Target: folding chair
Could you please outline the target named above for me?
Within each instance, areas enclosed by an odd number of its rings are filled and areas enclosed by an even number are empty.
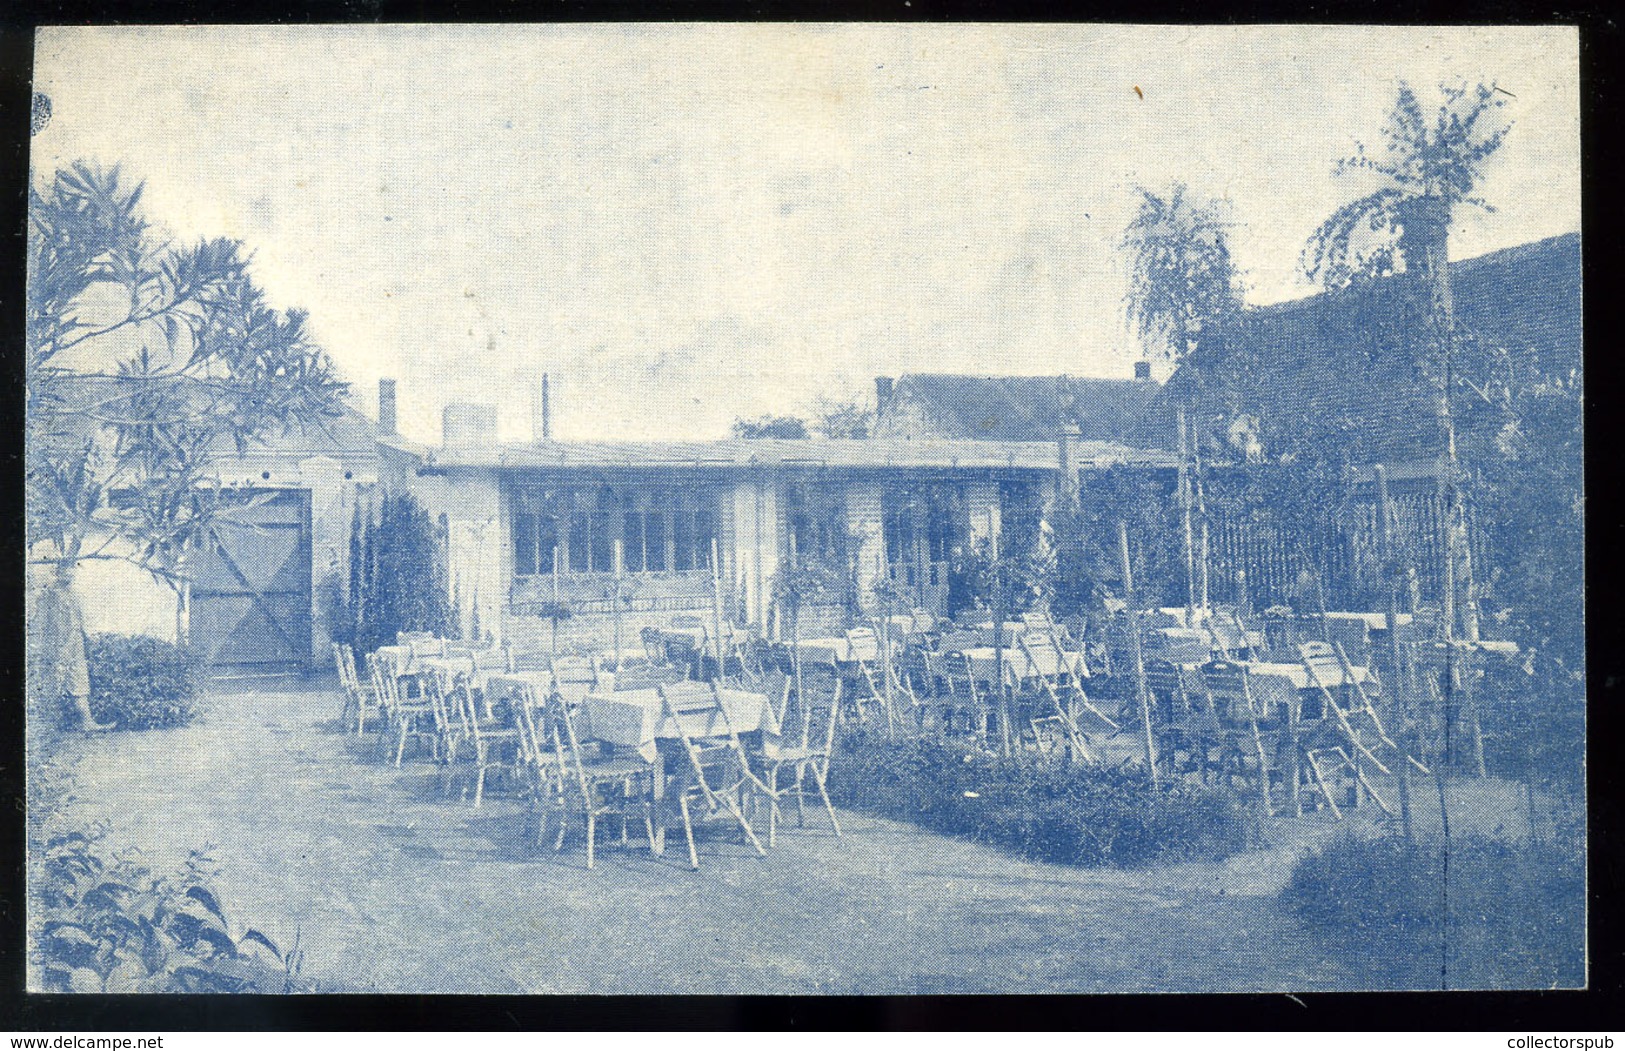
[[[1159,731],[1160,753],[1171,757],[1174,770],[1178,773],[1195,773],[1205,782],[1214,766],[1212,751],[1224,736],[1210,705],[1198,702],[1190,695],[1183,672],[1176,664],[1154,658],[1144,663],[1146,686],[1152,698],[1155,729]],[[1177,758],[1182,751],[1186,757],[1183,764]]]
[[[699,864],[693,829],[692,801],[703,800],[712,815],[726,809],[739,825],[760,857],[766,852],[742,810],[742,796],[751,787],[765,787],[751,770],[741,741],[732,724],[715,682],[708,685],[708,692],[682,691],[679,696],[676,688],[657,687],[665,717],[675,727],[688,762],[685,782],[678,786],[676,795],[684,827],[692,868],[698,870]],[[719,715],[726,732],[726,737],[693,737],[685,724],[684,715]]]
[[[827,703],[815,703],[810,699],[797,697],[795,706],[798,716],[793,728],[785,725],[783,738],[798,737],[797,743],[783,744],[774,756],[763,755],[760,760],[764,768],[763,788],[769,800],[769,845],[776,845],[776,827],[782,816],[781,801],[787,797],[795,798],[799,825],[805,827],[806,782],[810,776],[838,838],[843,834],[827,791],[827,774],[834,748],[842,682],[836,678],[833,695]],[[781,721],[788,718],[793,681],[786,678],[783,688]],[[794,775],[784,787],[780,787],[781,775]],[[823,724],[820,732],[814,732],[815,723],[821,715]]]
[[[1056,685],[1073,688],[1073,698],[1116,728],[1117,724],[1103,715],[1093,706],[1068,674],[1066,657],[1055,644],[1052,634],[1042,631],[1030,631],[1017,638],[1018,651],[1025,659],[1040,690],[1049,700],[1052,711],[1044,716],[1029,712],[1027,717],[1036,741],[1042,750],[1047,736],[1059,732],[1072,752],[1089,762],[1094,760],[1086,735],[1077,724],[1070,706],[1061,699]]]
[[[871,705],[879,705],[885,715],[888,732],[893,731],[895,718],[881,683],[877,677],[880,673],[878,667],[881,655],[879,637],[874,629],[869,627],[855,627],[845,631],[844,635],[850,657],[867,689],[867,693],[860,696],[855,691],[850,700],[861,722],[866,720],[866,708]]]
[[[621,845],[628,844],[628,817],[634,809],[641,814],[650,850],[654,854],[656,841],[653,820],[652,798],[655,764],[636,755],[618,755],[605,752],[602,745],[584,744],[576,732],[574,712],[568,700],[555,691],[546,699],[543,710],[554,757],[555,808],[560,820],[554,848],[561,851],[567,835],[570,815],[578,814],[583,818],[586,832],[586,863],[589,870],[595,866],[595,846],[598,818],[613,815],[620,817]]]
[[[1265,816],[1273,813],[1270,786],[1271,769],[1260,724],[1261,715],[1254,700],[1246,667],[1234,662],[1220,660],[1203,664],[1200,672],[1207,700],[1220,726],[1226,728],[1244,726],[1247,732],[1245,739],[1251,746],[1252,757],[1256,765],[1256,778]],[[1231,740],[1228,732],[1221,747],[1234,764],[1232,774],[1245,782],[1255,778],[1247,769],[1247,748]]]
[[[352,647],[346,643],[334,643],[332,647],[338,676],[344,696],[344,704],[340,717],[341,724],[347,721],[352,709],[356,714],[356,735],[364,734],[368,710],[379,705],[373,686],[360,681]]]
[[[458,730],[449,762],[455,764],[457,756],[456,745],[466,741],[472,748],[473,771],[475,778],[474,807],[481,807],[488,773],[493,771],[517,778],[524,764],[525,745],[522,725],[517,721],[517,712],[502,710],[482,690],[476,698],[475,673],[477,666],[471,656],[469,670],[459,673],[444,696],[454,704]],[[505,661],[496,671],[508,671]]]
[[[438,702],[427,687],[419,690],[416,696],[408,697],[400,687],[399,681],[376,655],[372,654],[369,659],[374,671],[375,686],[387,699],[389,720],[397,740],[394,763],[397,768],[401,766],[407,742],[411,740],[426,741],[430,744],[432,757],[439,759],[444,733],[437,710]]]

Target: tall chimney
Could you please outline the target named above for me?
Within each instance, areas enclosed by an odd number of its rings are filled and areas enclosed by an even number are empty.
[[[876,408],[877,414],[883,411],[891,397],[893,385],[893,378],[886,376],[880,376],[875,378],[877,401]]]
[[[547,373],[542,373],[539,385],[532,393],[532,441],[546,441],[551,439],[549,377]]]
[[[1134,377],[1138,380],[1146,380],[1151,378],[1151,363],[1147,360],[1140,360],[1135,362],[1134,369]]]
[[[397,398],[396,381],[392,378],[380,378],[378,389],[378,430],[382,435],[397,435]]]

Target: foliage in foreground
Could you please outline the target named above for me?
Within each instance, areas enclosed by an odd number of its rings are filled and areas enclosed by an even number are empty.
[[[120,729],[134,730],[179,727],[191,722],[198,712],[197,698],[204,671],[201,659],[182,647],[151,636],[137,635],[98,634],[89,638],[87,648],[92,713],[99,721],[114,723]]]
[[[1382,962],[1393,988],[1573,987],[1584,983],[1585,873],[1584,852],[1576,835],[1565,834],[1548,843],[1513,843],[1482,836],[1452,838],[1447,855],[1438,845],[1409,843],[1398,837],[1364,840],[1349,836],[1300,859],[1280,899],[1339,953]]]
[[[1082,866],[1133,866],[1194,858],[1224,858],[1246,844],[1253,818],[1229,792],[1181,785],[1154,790],[1138,765],[1102,766],[1065,765],[1031,756],[1001,757],[953,743],[924,738],[891,741],[860,730],[844,738],[832,762],[829,788],[838,805],[997,846],[1036,860]]]
[[[107,830],[100,825],[87,831],[71,831],[31,845],[30,961],[38,988],[54,992],[131,993],[282,993],[308,990],[299,975],[303,955],[297,944],[285,951],[264,933],[250,928],[235,936],[209,881],[215,874],[205,853],[194,851],[182,871],[174,876],[157,876],[130,856],[109,856],[99,844]]]

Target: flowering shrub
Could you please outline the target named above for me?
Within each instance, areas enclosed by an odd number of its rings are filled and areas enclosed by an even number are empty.
[[[928,738],[889,741],[862,730],[845,737],[831,765],[830,789],[833,800],[843,806],[998,846],[1037,860],[1084,866],[1131,866],[1196,857],[1223,858],[1245,844],[1252,821],[1246,810],[1230,792],[1182,785],[1154,789],[1139,765],[1067,766],[1024,755],[1007,758]]]
[[[183,648],[153,637],[98,634],[89,638],[86,653],[90,680],[92,713],[99,721],[115,723],[120,729],[149,729],[183,726],[196,716],[196,696],[204,674],[200,660]]]
[[[99,844],[107,829],[100,826],[87,830],[75,830],[31,844],[30,985],[50,992],[275,993],[303,991],[307,985],[299,977],[303,954],[296,945],[285,951],[263,933],[251,928],[236,936],[208,882],[214,874],[206,854],[195,851],[180,874],[160,878],[129,856],[108,856]]]

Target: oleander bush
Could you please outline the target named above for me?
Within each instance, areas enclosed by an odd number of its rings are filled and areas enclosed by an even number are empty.
[[[1245,846],[1254,820],[1232,792],[1185,785],[1153,787],[1139,763],[1104,766],[1069,764],[1029,755],[1006,757],[927,737],[892,741],[861,729],[843,738],[831,766],[829,791],[838,805],[993,845],[1036,860],[1083,866],[1131,866],[1195,858],[1223,858]]]
[[[206,852],[194,851],[180,873],[157,877],[133,855],[111,855],[101,843],[108,829],[102,824],[86,830],[73,830],[29,843],[31,905],[29,931],[30,987],[44,991],[106,993],[277,993],[309,991],[310,985],[300,977],[303,955],[296,942],[285,950],[260,930],[246,929],[236,935],[209,883],[217,874]]]
[[[1397,836],[1368,839],[1347,836],[1301,858],[1279,898],[1320,938],[1345,957],[1374,961],[1393,988],[1573,987],[1585,982],[1585,853],[1577,830],[1560,830],[1556,836],[1539,842],[1511,842],[1479,835],[1452,838],[1447,852],[1436,843],[1411,843]]]
[[[182,647],[151,636],[100,634],[89,637],[86,653],[91,691],[91,711],[98,721],[115,723],[119,729],[152,729],[185,726],[198,714],[198,697],[204,673],[202,660]]]

